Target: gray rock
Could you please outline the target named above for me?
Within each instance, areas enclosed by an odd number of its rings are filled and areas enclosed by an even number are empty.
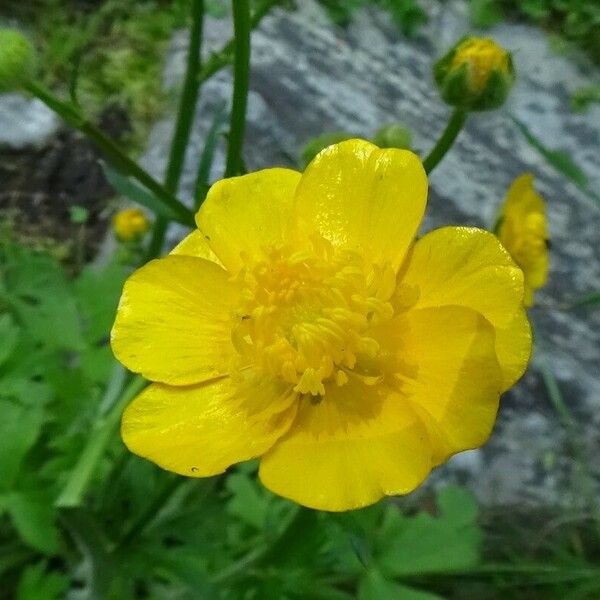
[[[600,341],[598,312],[565,312],[560,305],[600,289],[600,210],[583,192],[557,173],[527,143],[512,122],[511,113],[522,121],[548,146],[563,148],[586,172],[597,190],[600,176],[600,107],[593,107],[586,115],[569,112],[568,93],[589,82],[591,67],[574,59],[553,54],[542,31],[525,25],[504,23],[490,33],[513,52],[519,79],[507,105],[500,111],[472,116],[453,149],[432,175],[429,208],[423,231],[445,224],[465,224],[489,227],[511,181],[525,170],[535,172],[537,189],[546,197],[553,244],[550,279],[531,314],[537,337],[535,359],[523,380],[504,397],[495,432],[485,448],[459,455],[435,473],[428,485],[460,480],[472,488],[485,505],[553,506],[582,504],[574,450],[585,451],[594,459],[600,447]],[[413,129],[416,151],[426,154],[442,131],[450,111],[439,99],[431,77],[432,61],[469,28],[465,2],[428,2],[430,21],[414,40],[399,38],[387,14],[374,10],[360,11],[347,31],[334,27],[313,1],[306,1],[295,14],[277,10],[267,17],[252,37],[252,75],[245,157],[250,170],[277,165],[291,165],[305,141],[323,133],[343,129],[368,138],[382,124],[400,119]],[[180,194],[190,199],[199,154],[216,105],[230,98],[231,74],[228,69],[210,80],[203,88]],[[143,163],[158,176],[163,174],[173,122],[172,114],[153,130]],[[566,407],[575,419],[575,429],[568,433],[562,425],[539,374],[538,364],[546,365],[558,377]],[[184,31],[174,38],[165,73],[165,86],[176,87],[182,80],[186,49]],[[216,49],[231,35],[231,24],[226,20],[209,20],[206,29],[209,49]],[[216,179],[223,173],[224,157],[220,147],[212,175]],[[174,227],[169,244],[173,244],[185,232]],[[597,477],[600,463],[590,461]]]
[[[31,99],[17,93],[9,93],[0,95],[0,147],[7,147],[13,150],[20,150],[30,147],[43,147],[59,129],[59,118],[37,98]]]

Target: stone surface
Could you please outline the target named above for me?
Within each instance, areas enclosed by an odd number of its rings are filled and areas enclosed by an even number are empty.
[[[445,224],[465,224],[489,227],[511,181],[523,171],[535,172],[537,189],[546,197],[553,244],[549,285],[538,295],[538,306],[531,311],[537,338],[535,360],[524,379],[504,397],[497,426],[489,443],[482,449],[461,454],[435,473],[428,486],[454,479],[470,486],[485,504],[522,507],[571,505],[584,502],[574,454],[585,450],[596,473],[600,465],[594,459],[600,444],[600,341],[598,312],[566,312],[560,306],[600,288],[599,206],[547,165],[518,132],[510,115],[520,118],[546,145],[564,148],[584,170],[597,190],[600,176],[600,108],[596,106],[584,115],[569,112],[568,93],[590,82],[590,67],[563,56],[553,54],[542,31],[521,24],[502,24],[490,33],[513,52],[519,79],[507,106],[497,112],[472,116],[452,151],[432,175],[429,207],[423,231]],[[415,149],[423,154],[431,147],[445,125],[450,111],[438,98],[430,73],[432,61],[469,28],[465,2],[427,3],[431,19],[414,40],[400,38],[384,12],[362,10],[347,30],[336,29],[312,1],[305,1],[298,12],[273,11],[252,36],[252,75],[245,157],[249,170],[276,165],[293,165],[302,145],[315,135],[343,129],[364,137],[371,136],[380,125],[400,119],[413,129]],[[216,106],[230,98],[231,74],[229,70],[220,73],[204,86],[180,193],[190,198],[202,143]],[[159,177],[164,169],[173,122],[172,115],[155,126],[143,163]],[[547,366],[558,378],[567,408],[577,421],[571,434],[563,428],[537,369],[537,365]],[[174,88],[182,82],[187,40],[183,31],[174,39],[165,74],[165,86]],[[210,49],[217,49],[232,33],[228,20],[209,20],[206,29]],[[214,179],[223,172],[224,160],[222,146],[217,154],[213,172]],[[183,234],[182,229],[173,229],[170,244]]]
[[[0,148],[4,147],[14,150],[21,150],[31,147],[38,148],[44,146],[59,129],[59,120],[55,114],[36,98],[28,98],[18,93],[0,94]]]

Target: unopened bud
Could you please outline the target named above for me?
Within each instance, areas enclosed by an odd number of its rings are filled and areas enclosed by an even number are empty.
[[[510,53],[489,38],[465,37],[452,47],[434,66],[434,76],[444,101],[452,106],[469,111],[482,111],[495,109],[502,105],[506,99],[514,81],[515,75]]]
[[[119,211],[113,218],[113,229],[117,237],[120,241],[127,242],[136,241],[142,238],[148,229],[149,225],[149,221],[143,211],[138,208],[131,208]]]
[[[35,74],[36,62],[36,56],[34,48],[28,39],[19,31],[7,29],[0,29],[0,93],[10,92],[16,90],[33,79]]]
[[[380,128],[375,134],[373,141],[375,144],[381,148],[387,148],[410,149],[412,144],[412,135],[410,130],[402,123],[394,123]]]

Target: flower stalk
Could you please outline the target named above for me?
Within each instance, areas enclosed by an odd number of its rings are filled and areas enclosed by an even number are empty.
[[[127,155],[114,141],[107,136],[74,105],[61,100],[37,82],[30,82],[25,85],[25,89],[35,96],[60,116],[69,124],[83,133],[99,148],[114,167],[125,174],[134,178],[149,190],[154,193],[157,198],[177,216],[177,220],[183,224],[193,226],[194,221],[192,211],[184,206],[178,199]]]
[[[249,0],[232,0],[232,5],[234,25],[234,72],[233,95],[230,123],[227,158],[226,162],[225,177],[229,177],[241,174],[242,170],[242,151],[245,129],[246,114],[250,67],[250,35],[251,29],[250,6]]]
[[[183,90],[180,100],[174,135],[171,145],[168,164],[165,177],[164,187],[170,194],[176,194],[179,186],[196,107],[202,82],[196,77],[201,67],[201,50],[204,16],[205,11],[204,0],[193,0],[192,7],[192,26],[190,31],[188,55]],[[163,244],[168,222],[165,218],[159,217],[154,225],[152,237],[148,247],[147,260],[154,258],[160,253]]]
[[[425,169],[428,174],[432,172],[434,168],[438,165],[452,146],[457,137],[464,125],[468,116],[468,112],[458,108],[453,111],[453,112],[445,129],[438,141],[423,162]]]

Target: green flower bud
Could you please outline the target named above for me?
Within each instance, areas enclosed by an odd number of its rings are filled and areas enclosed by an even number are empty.
[[[453,106],[469,111],[483,111],[497,108],[503,104],[507,97],[515,78],[514,70],[510,54],[493,40],[488,38],[465,37],[455,44],[434,66],[434,76],[444,101]]]
[[[403,123],[394,123],[380,128],[375,134],[373,140],[374,143],[381,148],[389,148],[410,149],[412,144],[412,135],[410,130]]]
[[[36,56],[34,48],[28,39],[19,31],[7,29],[0,29],[0,93],[16,90],[34,78],[36,63]]]
[[[304,167],[306,167],[319,152],[329,146],[356,137],[356,136],[344,131],[326,133],[309,140],[302,150],[301,153],[301,159]]]

